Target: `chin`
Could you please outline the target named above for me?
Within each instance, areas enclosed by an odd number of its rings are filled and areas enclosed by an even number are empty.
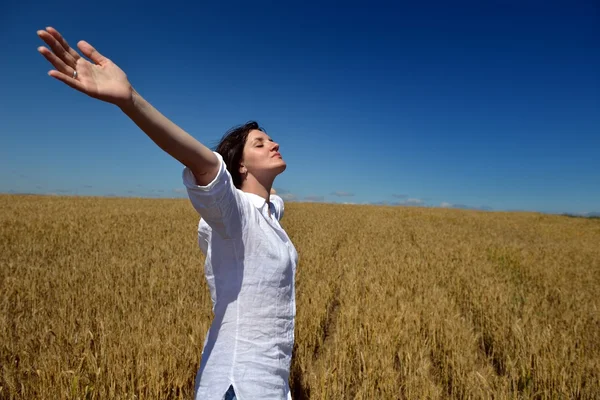
[[[287,167],[287,164],[283,161],[282,160],[281,164],[274,168],[277,172],[279,174],[285,171]]]
[[[264,165],[264,170],[263,168],[264,173],[268,173],[270,175],[276,176],[280,174],[286,170],[287,166],[286,162],[282,159],[278,159],[277,162],[272,162],[275,160],[271,160],[270,165]]]

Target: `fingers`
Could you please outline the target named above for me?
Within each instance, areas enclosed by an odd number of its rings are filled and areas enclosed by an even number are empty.
[[[72,76],[75,69],[64,62],[62,60],[49,50],[45,47],[41,46],[37,49],[56,69],[59,72],[61,72],[69,76]]]
[[[71,67],[75,69],[77,59],[73,57],[53,35],[46,31],[42,30],[37,32],[39,37],[50,47],[55,55],[62,60],[62,62]]]
[[[73,88],[80,91],[85,93],[85,91],[84,87],[81,82],[75,79],[74,79],[70,76],[63,73],[59,71],[53,70],[52,70],[48,72],[48,75],[61,81]]]
[[[95,48],[85,41],[81,40],[83,41],[78,42],[78,47],[86,57],[87,57],[97,64],[103,64],[107,59],[98,52]]]
[[[71,48],[61,34],[55,29],[51,27],[47,27],[46,29],[62,46],[73,58],[76,62],[80,57],[80,56],[75,49]]]

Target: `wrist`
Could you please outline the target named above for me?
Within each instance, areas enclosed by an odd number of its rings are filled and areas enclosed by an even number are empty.
[[[140,96],[132,86],[130,89],[130,94],[127,98],[120,102],[115,104],[126,114],[128,114],[134,111],[139,103]]]

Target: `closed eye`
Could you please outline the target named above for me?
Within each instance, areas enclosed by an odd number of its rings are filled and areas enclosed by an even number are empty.
[[[255,147],[263,147],[264,139],[262,138],[256,138],[255,140],[254,138]],[[271,138],[266,139],[270,142],[274,142],[275,141]]]

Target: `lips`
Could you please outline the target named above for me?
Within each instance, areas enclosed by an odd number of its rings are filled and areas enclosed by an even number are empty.
[[[282,158],[281,154],[279,152],[275,153],[272,157],[272,158],[277,157]]]

